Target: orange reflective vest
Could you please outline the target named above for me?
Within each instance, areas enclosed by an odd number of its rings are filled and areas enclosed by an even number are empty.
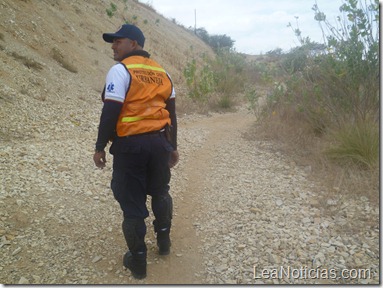
[[[129,85],[123,106],[121,110],[116,129],[119,137],[138,134],[160,130],[168,124],[170,125],[171,121],[169,116],[169,112],[165,109],[165,101],[172,95],[172,82],[164,69],[157,63],[149,58],[141,56],[130,56],[121,62],[126,68],[131,77],[130,85]]]

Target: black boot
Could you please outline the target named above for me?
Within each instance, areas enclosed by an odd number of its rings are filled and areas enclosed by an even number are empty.
[[[173,207],[172,198],[168,193],[164,193],[166,194],[160,195],[152,196],[152,209],[156,220],[153,221],[154,226],[154,230],[157,235],[157,245],[159,248],[159,255],[168,255],[170,252],[171,241],[170,240],[170,232],[172,219],[172,215]]]
[[[155,232],[157,235],[157,245],[159,249],[159,254],[162,255],[168,255],[170,252],[171,243],[170,238],[170,227],[161,228],[157,225],[156,220],[153,223]]]
[[[145,223],[143,219],[133,219],[125,218],[122,224],[122,228],[124,235],[129,251],[124,255],[123,259],[123,263],[125,267],[129,269],[132,273],[133,277],[137,279],[142,279],[146,277],[146,269],[147,263],[146,259],[147,253],[147,249],[144,240],[146,232],[146,227]]]
[[[134,278],[138,279],[142,279],[146,277],[146,269],[147,265],[146,258],[146,253],[133,255],[132,252],[129,251],[124,255],[123,260],[123,265],[130,270]]]
[[[169,231],[165,232],[157,232],[157,245],[159,248],[159,254],[162,255],[168,255],[170,252],[171,241],[170,240]]]

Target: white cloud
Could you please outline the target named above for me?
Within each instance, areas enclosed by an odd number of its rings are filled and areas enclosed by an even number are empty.
[[[235,41],[235,46],[238,52],[242,52],[252,54],[257,54],[278,48],[288,50],[298,45],[298,42],[291,28],[286,27],[290,21],[295,27],[296,15],[298,18],[299,27],[302,32],[302,36],[308,36],[315,41],[321,41],[321,32],[317,22],[314,19],[314,11],[311,9],[315,3],[315,0],[275,0],[271,1],[257,0],[238,0],[234,1],[230,0],[196,0],[192,1],[170,0],[153,0],[147,1],[143,0],[142,2],[151,4],[159,13],[170,19],[175,19],[180,23],[186,27],[194,27],[195,23],[195,9],[197,14],[197,27],[202,27],[206,29],[208,33],[212,35],[217,34],[221,35],[225,34]],[[317,0],[318,7],[328,16],[328,19],[334,19],[336,15],[339,15],[339,8],[343,0]]]

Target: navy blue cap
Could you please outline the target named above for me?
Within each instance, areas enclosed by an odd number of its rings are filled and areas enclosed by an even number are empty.
[[[131,40],[135,40],[142,47],[144,47],[145,38],[143,33],[137,26],[129,24],[123,24],[117,32],[113,33],[104,33],[103,36],[104,41],[108,42],[109,43],[113,43],[114,38],[127,38]]]

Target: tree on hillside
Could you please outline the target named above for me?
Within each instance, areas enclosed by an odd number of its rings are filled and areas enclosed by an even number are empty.
[[[234,43],[235,41],[225,34],[223,35],[214,35],[210,36],[209,43],[210,41],[209,45],[215,50],[218,50],[223,48],[227,48],[229,49],[233,48]]]
[[[206,43],[208,44],[209,40],[209,35],[205,28],[197,28],[195,31],[196,35],[202,40]]]
[[[220,50],[221,49],[232,49],[235,41],[231,39],[232,38],[226,35],[227,34],[221,35],[209,35],[205,28],[197,28],[195,31],[196,35],[202,40],[216,51]]]

